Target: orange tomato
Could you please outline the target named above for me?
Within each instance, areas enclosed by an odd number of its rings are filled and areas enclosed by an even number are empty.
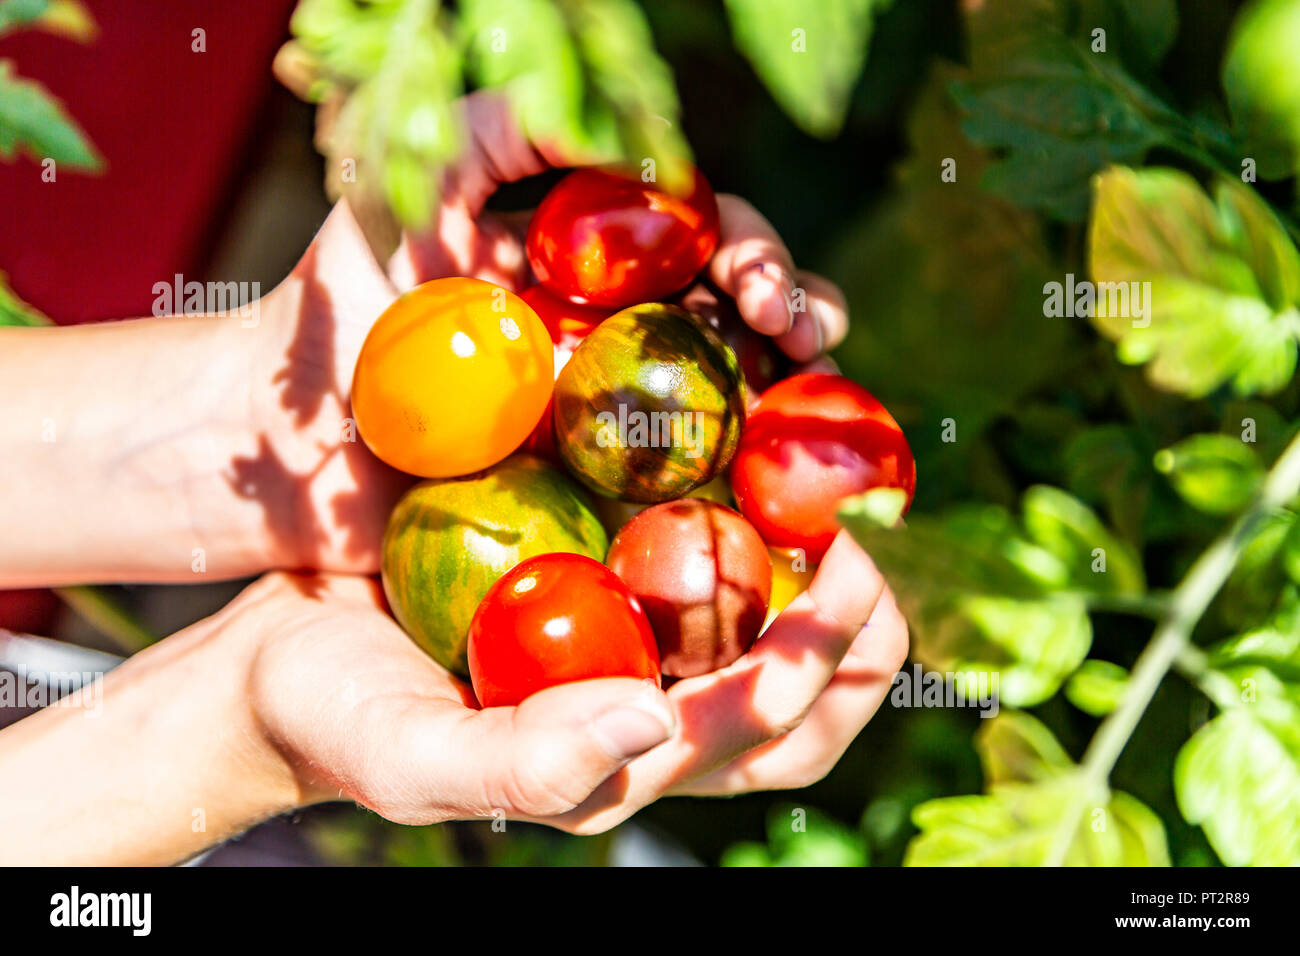
[[[816,565],[810,563],[804,555],[798,551],[769,547],[769,554],[772,562],[773,576],[767,616],[763,626],[764,631],[780,613],[800,594],[807,589],[816,571]]]
[[[426,282],[400,297],[380,316],[368,334],[357,361],[352,390],[353,413],[361,436],[375,455],[393,467],[426,478],[452,477],[477,472],[505,458],[527,438],[547,407],[553,385],[553,348],[547,329],[529,305],[507,289],[473,278],[446,278]]]

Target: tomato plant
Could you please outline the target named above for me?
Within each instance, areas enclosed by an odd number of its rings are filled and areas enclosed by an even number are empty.
[[[489,590],[476,611],[469,629],[468,662],[473,689],[483,707],[515,705],[537,691],[566,682],[607,677],[627,677],[659,680],[659,658],[650,623],[635,597],[613,571],[591,558],[571,553],[550,553],[527,559],[502,576]]]
[[[596,169],[580,169],[570,173],[547,194],[533,216],[527,236],[527,255],[535,275],[549,290],[576,303],[620,308],[663,298],[683,288],[707,264],[719,241],[718,207],[710,186],[698,170],[693,170],[691,190],[684,196],[669,194],[628,175]]]
[[[772,582],[772,566],[764,543],[750,523],[730,508],[697,497],[658,504],[636,515],[617,533],[606,561],[637,597],[649,618],[658,643],[662,672],[677,677],[690,677],[716,670],[739,658],[752,645],[765,618]]]
[[[366,337],[357,362],[352,389],[352,409],[362,438],[378,458],[403,471],[423,477],[447,477],[472,473],[500,461],[520,446],[543,415],[553,388],[554,357],[550,334],[533,309],[518,296],[498,286],[472,278],[446,278],[425,283],[398,298],[378,319]]]
[[[865,389],[840,375],[804,374],[781,381],[766,391],[752,409],[731,469],[732,488],[740,511],[752,522],[769,545],[805,550],[810,561],[820,561],[839,528],[836,511],[842,498],[874,488],[891,487],[905,490],[909,504],[915,487],[915,464],[906,439],[890,413]]]

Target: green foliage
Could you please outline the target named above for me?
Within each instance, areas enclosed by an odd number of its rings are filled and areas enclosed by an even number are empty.
[[[913,656],[931,670],[954,672],[962,681],[977,681],[980,674],[998,673],[1000,698],[1015,706],[1031,706],[1051,696],[1086,656],[1093,636],[1087,612],[1089,595],[1139,595],[1145,588],[1141,566],[1131,548],[1107,529],[1086,505],[1059,489],[1038,485],[1024,494],[1022,528],[1003,510],[994,506],[962,507],[937,518],[923,514],[909,518],[905,531],[883,529],[850,500],[840,514],[843,522],[891,580],[912,626]]]
[[[1127,686],[1128,672],[1123,667],[1108,661],[1091,659],[1084,662],[1070,677],[1064,689],[1065,696],[1075,706],[1093,717],[1102,717],[1112,712],[1118,704]]]
[[[815,137],[830,138],[840,131],[847,112],[851,90],[863,68],[872,34],[873,20],[893,0],[821,0],[813,5],[799,0],[725,0],[736,43],[780,106],[802,130]]]
[[[1150,313],[1137,318],[1130,309],[1111,309],[1111,297],[1098,294],[1094,321],[1101,332],[1118,343],[1118,358],[1129,364],[1145,364],[1152,383],[1197,398],[1228,382],[1237,394],[1275,393],[1288,383],[1296,367],[1296,335],[1300,330],[1300,257],[1274,214],[1245,186],[1226,179],[1218,182],[1212,201],[1188,174],[1168,169],[1131,170],[1117,167],[1097,177],[1090,233],[1090,271],[1096,283],[1144,284]]]
[[[1153,68],[1169,48],[1178,26],[1174,3],[1137,0],[1008,0],[984,6],[971,17],[971,75],[953,85],[953,96],[966,114],[962,129],[972,141],[1002,154],[984,173],[984,185],[1001,196],[1059,219],[1077,221],[1087,214],[1090,177],[1111,164],[1139,162],[1153,148],[1191,149],[1198,136],[1180,116],[1130,75],[1125,63],[1144,73]],[[1104,30],[1105,50],[1100,49],[1095,30]]]
[[[1238,18],[1223,66],[1223,84],[1232,117],[1244,140],[1246,155],[1257,159],[1259,175],[1272,179],[1286,178],[1300,169],[1300,56],[1300,4],[1292,0],[1255,0]]]
[[[104,163],[84,133],[42,84],[17,77],[12,61],[0,58],[0,160],[13,160],[21,151],[37,162],[49,159],[74,170],[99,172]],[[83,41],[91,40],[96,33],[95,20],[78,0],[0,0],[0,36],[19,29],[35,28]],[[0,287],[0,315],[11,325],[14,312],[2,302],[7,292]]]
[[[1224,435],[1207,434],[1191,436],[1157,454],[1153,462],[1157,470],[1166,474],[1179,495],[1192,506],[1212,514],[1228,514],[1238,511],[1250,501],[1263,479],[1263,469],[1253,449],[1239,439]]]
[[[745,867],[850,867],[867,865],[869,852],[864,834],[845,826],[819,811],[779,804],[771,810],[768,821],[766,843],[746,842],[731,845],[721,860],[722,866]]]
[[[0,271],[0,328],[8,326],[37,326],[49,324],[48,318],[15,295],[9,287],[5,274]]]
[[[656,160],[656,179],[670,189],[683,185],[689,152],[678,128],[678,104],[670,70],[657,54],[643,14],[632,0],[465,0],[452,15],[438,0],[379,0],[361,5],[350,0],[301,0],[290,24],[294,37],[277,58],[277,73],[300,97],[321,104],[319,137],[327,156],[327,186],[333,196],[346,195],[360,208],[367,223],[387,209],[401,225],[418,227],[430,222],[444,171],[463,153],[465,137],[459,99],[466,77],[476,88],[497,90],[507,97],[533,140],[580,163]]]
[[[503,88],[534,141],[560,144],[567,155],[586,162],[622,160],[638,164],[648,157],[656,160],[656,175],[669,189],[686,182],[684,162],[690,155],[679,128],[679,110],[671,71],[655,51],[646,20],[632,0],[560,0],[474,0],[461,4],[461,27],[468,40],[470,72],[478,87]]]
[[[914,866],[1028,866],[1048,863],[1070,805],[1080,801],[1090,811],[1081,823],[1066,831],[1065,865],[1160,866],[1170,863],[1164,830],[1158,816],[1131,796],[1103,788],[1089,789],[1049,730],[1030,715],[1009,710],[992,719],[990,727],[976,735],[976,746],[985,768],[988,794],[943,798],[917,806],[912,816],[921,833],[909,846],[905,863]]]

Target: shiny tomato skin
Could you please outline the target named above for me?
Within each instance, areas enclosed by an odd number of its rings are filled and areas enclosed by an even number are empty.
[[[577,304],[598,305],[618,309],[663,298],[683,288],[707,264],[719,241],[719,219],[716,198],[701,172],[692,168],[692,187],[683,197],[659,190],[632,175],[585,167],[571,172],[549,192],[533,215],[525,246],[534,274],[550,291]]]
[[[751,524],[729,507],[699,498],[684,498],[651,506],[628,521],[612,542],[606,561],[634,593],[645,610],[657,640],[662,673],[676,677],[693,677],[719,669],[741,657],[753,644],[765,619],[771,590],[773,570],[767,547]]]
[[[519,295],[538,315],[551,337],[554,353],[554,372],[557,377],[573,352],[585,337],[613,312],[607,308],[577,305],[557,296],[539,284],[526,289]],[[543,416],[520,449],[557,463],[562,461],[554,438],[552,397]]]
[[[570,553],[550,553],[526,559],[497,581],[484,597],[470,625],[468,643],[468,664],[474,691],[482,707],[514,706],[535,692],[563,683],[597,678],[624,677],[660,681],[658,650],[649,621],[635,597],[613,571],[589,557]]]
[[[529,305],[507,289],[473,278],[453,277],[425,282],[397,298],[371,326],[357,359],[351,391],[352,409],[359,433],[376,457],[402,471],[425,478],[455,477],[480,471],[504,459],[525,441],[545,412],[554,386],[554,352],[548,331]]]
[[[772,547],[804,549],[808,562],[820,562],[839,528],[836,512],[842,498],[881,486],[904,489],[910,507],[916,480],[914,457],[900,427],[886,409],[866,389],[842,376],[827,374],[801,374],[782,381],[765,391],[750,413],[731,470],[732,489],[739,509]]]

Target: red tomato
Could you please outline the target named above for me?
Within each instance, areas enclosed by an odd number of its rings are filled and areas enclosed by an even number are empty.
[[[483,707],[515,705],[537,691],[563,683],[604,677],[660,678],[658,653],[651,626],[635,597],[614,573],[594,559],[571,553],[549,553],[525,560],[497,581],[487,593],[471,621],[468,639],[468,664],[474,691]]]
[[[881,486],[904,489],[909,507],[915,488],[915,464],[907,441],[892,415],[865,389],[844,377],[827,374],[803,374],[781,381],[766,391],[752,409],[731,467],[732,489],[740,511],[752,522],[769,545],[782,548],[803,548],[810,562],[820,562],[839,528],[836,511],[842,498]]]
[[[736,660],[752,646],[765,619],[773,577],[773,566],[766,546],[753,526],[729,507],[697,498],[685,498],[656,505],[634,516],[615,537],[606,562],[628,586],[644,607],[658,642],[662,673],[677,677],[691,677],[717,670]]]
[[[632,176],[595,169],[578,169],[566,176],[546,196],[532,217],[525,247],[536,278],[556,294],[580,304],[596,304],[618,309],[663,298],[683,288],[706,265],[719,243],[718,206],[710,185],[694,168],[691,192],[681,197],[660,191]]]
[[[554,348],[554,364],[556,378],[578,345],[599,323],[613,313],[605,308],[576,305],[551,293],[541,284],[532,286],[520,293],[520,297],[536,312],[549,332]],[[554,462],[561,463],[554,436],[552,407],[553,399],[548,404],[545,413],[521,448]]]

